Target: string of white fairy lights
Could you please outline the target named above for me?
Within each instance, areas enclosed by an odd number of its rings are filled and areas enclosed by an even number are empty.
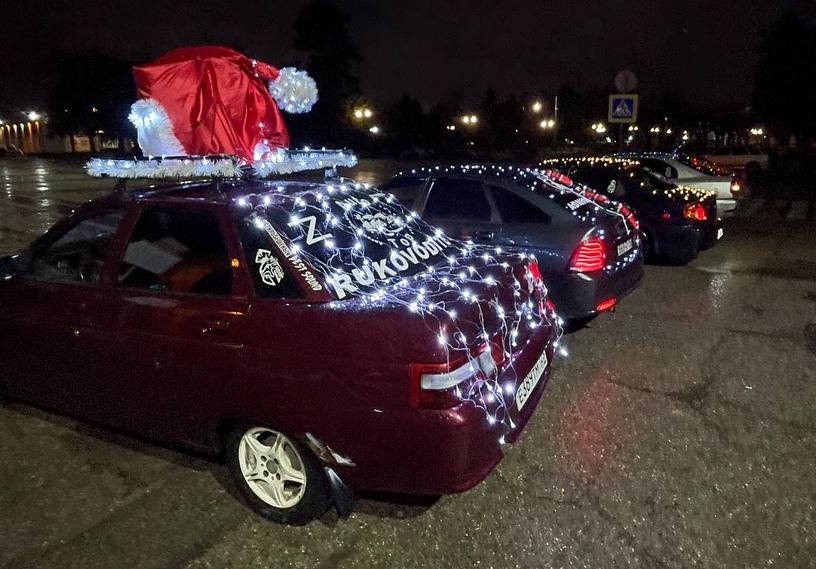
[[[341,309],[347,297],[371,310],[399,307],[421,318],[449,362],[465,362],[475,373],[455,389],[456,397],[482,410],[488,423],[495,425],[500,440],[516,426],[510,413],[520,378],[514,363],[544,325],[552,330],[547,342],[564,357],[568,353],[561,343],[562,323],[549,302],[545,302],[546,287],[535,280],[528,263],[536,259],[525,252],[507,252],[500,247],[490,248],[450,238],[441,231],[428,225],[407,209],[392,195],[346,178],[331,184],[305,184],[301,182],[265,183],[268,192],[240,196],[236,201],[259,230],[270,232],[269,218],[280,228],[285,226],[292,253],[320,271],[337,299],[328,305]],[[478,349],[492,345],[501,350],[499,359],[505,362],[500,373],[489,365]]]

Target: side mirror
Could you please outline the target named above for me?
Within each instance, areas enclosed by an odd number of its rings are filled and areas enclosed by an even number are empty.
[[[16,261],[17,255],[1,257],[0,260],[0,282],[10,280],[20,273]]]

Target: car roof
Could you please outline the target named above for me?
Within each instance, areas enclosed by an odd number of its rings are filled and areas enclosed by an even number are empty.
[[[406,177],[444,177],[455,178],[468,177],[482,179],[489,177],[512,181],[521,181],[538,179],[535,174],[535,169],[531,166],[500,163],[471,163],[467,164],[444,164],[414,168],[396,173],[395,178]]]
[[[563,168],[573,167],[576,168],[598,168],[613,169],[621,171],[628,170],[641,166],[641,161],[633,157],[611,156],[581,156],[579,157],[572,157],[556,158],[545,160],[540,163],[540,167]]]
[[[623,153],[616,153],[613,157],[628,158],[638,160],[647,159],[670,160],[677,161],[678,157],[678,153],[666,152],[625,152]]]

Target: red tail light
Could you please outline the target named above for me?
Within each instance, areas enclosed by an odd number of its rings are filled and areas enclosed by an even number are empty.
[[[616,298],[612,297],[612,298],[607,299],[600,302],[596,305],[595,311],[600,312],[614,308],[616,304]]]
[[[591,272],[601,270],[604,266],[606,255],[606,245],[602,240],[596,237],[592,237],[579,244],[572,256],[570,260],[570,270],[577,272]]]
[[[733,178],[730,184],[730,190],[731,194],[735,197],[741,192],[742,188],[740,183],[738,179],[734,178]]]
[[[707,220],[707,214],[704,207],[701,203],[690,203],[685,206],[683,212],[684,217],[687,219],[699,221],[703,221]]]
[[[463,399],[462,387],[479,376],[494,377],[499,373],[501,365],[505,359],[503,347],[491,342],[481,346],[476,355],[456,359],[442,364],[409,364],[410,381],[409,402],[412,407],[431,409],[444,409],[453,407],[461,403]]]

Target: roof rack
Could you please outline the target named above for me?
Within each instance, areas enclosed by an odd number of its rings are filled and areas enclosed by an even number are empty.
[[[97,177],[110,177],[122,179],[137,179],[141,178],[156,179],[261,179],[273,176],[311,170],[323,169],[327,177],[336,175],[336,167],[354,167],[357,163],[357,158],[350,150],[314,150],[306,148],[300,150],[279,149],[267,159],[257,160],[250,164],[233,155],[220,154],[193,156],[160,156],[136,157],[128,159],[114,159],[94,158],[86,163],[86,171],[91,175]]]

